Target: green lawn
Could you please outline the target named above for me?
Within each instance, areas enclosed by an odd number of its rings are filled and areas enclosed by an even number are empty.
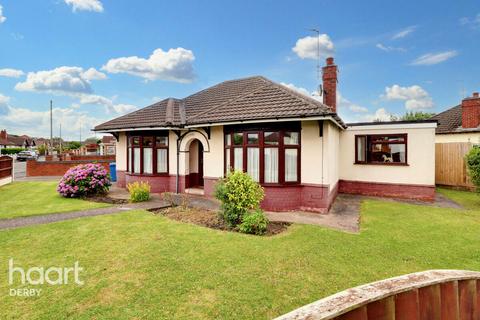
[[[47,214],[97,208],[109,206],[108,204],[98,203],[75,199],[69,199],[61,197],[56,191],[57,182],[16,182],[11,184],[0,187],[0,219],[5,219],[28,216]]]
[[[480,196],[470,193],[442,190],[443,193],[468,207],[465,211],[370,200],[362,203],[362,223],[360,235],[350,234],[315,226],[293,225],[287,233],[269,238],[217,231],[193,225],[179,223],[144,211],[133,211],[115,215],[100,216],[0,232],[0,318],[47,319],[73,318],[78,319],[204,319],[211,318],[234,319],[271,318],[346,288],[389,277],[422,270],[441,268],[480,270]],[[24,267],[39,266],[72,266],[76,260],[86,270],[80,275],[85,285],[39,286],[43,291],[39,298],[8,297],[10,287],[7,282],[7,260],[14,257],[16,264]],[[18,277],[13,287],[20,287]]]

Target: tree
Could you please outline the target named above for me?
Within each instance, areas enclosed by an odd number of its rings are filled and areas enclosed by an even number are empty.
[[[72,150],[79,149],[81,147],[81,143],[76,141],[72,141],[72,142],[67,143],[65,147],[64,145],[64,149],[68,150]]]
[[[429,119],[435,115],[435,113],[431,113],[419,111],[412,111],[408,112],[399,119],[405,121],[425,120]]]

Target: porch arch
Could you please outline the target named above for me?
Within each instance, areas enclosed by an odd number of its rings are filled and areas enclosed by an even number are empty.
[[[184,134],[181,140],[179,150],[181,152],[188,152],[190,147],[190,144],[196,139],[200,141],[200,142],[203,146],[203,152],[210,152],[210,148],[208,140],[206,134],[202,131],[197,130],[193,130],[188,132]]]

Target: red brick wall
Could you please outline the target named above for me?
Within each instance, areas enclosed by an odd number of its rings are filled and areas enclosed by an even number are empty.
[[[218,179],[219,178],[205,177],[204,178],[204,195],[209,197],[213,197],[214,196],[215,184],[217,183]]]
[[[117,178],[117,186],[122,188],[126,187],[126,175],[125,171],[121,171],[117,170],[116,172]]]
[[[480,124],[480,99],[478,96],[464,99],[462,102],[462,128],[477,128]]]
[[[264,186],[265,192],[265,198],[261,205],[262,208],[269,211],[290,211],[299,210],[323,213],[327,213],[336,197],[338,190],[336,186],[330,190],[327,186],[313,185],[283,186]]]
[[[114,162],[116,158],[116,156],[114,155],[103,155],[105,156],[99,155],[71,155],[71,160],[83,160],[92,161],[105,160],[109,160],[110,162]]]
[[[44,161],[28,160],[26,166],[26,177],[39,176],[63,176],[68,169],[77,165],[82,164],[91,163],[88,161]],[[98,162],[110,172],[109,165],[108,161],[103,160]]]
[[[339,193],[356,194],[371,196],[376,196],[398,198],[413,199],[427,201],[433,201],[435,197],[435,186],[421,185],[395,184],[380,183],[356,181],[339,180]]]
[[[137,182],[148,182],[151,187],[151,192],[156,193],[170,192],[174,192],[176,190],[171,188],[171,181],[176,179],[175,177],[170,175],[162,176],[144,176],[134,175],[127,173],[125,176],[125,186],[130,183]]]

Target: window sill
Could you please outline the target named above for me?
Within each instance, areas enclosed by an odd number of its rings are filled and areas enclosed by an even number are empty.
[[[376,162],[365,163],[363,162],[354,162],[354,165],[368,165],[385,166],[409,166],[409,164],[407,163],[400,163]]]

